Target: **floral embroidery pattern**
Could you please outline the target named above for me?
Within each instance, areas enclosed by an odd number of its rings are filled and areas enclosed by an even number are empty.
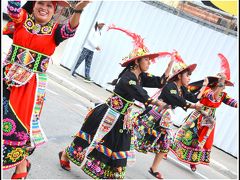
[[[8,152],[7,158],[9,158],[12,162],[16,162],[18,159],[22,157],[24,153],[22,149],[20,148],[15,148],[17,149],[13,150],[9,153]]]
[[[86,163],[87,168],[95,174],[96,174],[97,177],[101,177],[102,176],[104,172],[102,168],[101,170],[100,163],[100,161],[95,160],[91,161],[93,162],[89,161]]]
[[[54,22],[53,24],[53,20],[52,20],[45,25],[35,24],[34,19],[35,18],[31,15],[29,15],[24,24],[24,25],[28,31],[34,34],[51,34],[53,28]]]
[[[23,141],[25,141],[29,139],[29,136],[26,132],[22,131],[20,132],[15,132],[16,137],[20,140]]]
[[[4,118],[6,119],[3,119],[3,135],[5,136],[9,136],[13,134],[16,129],[16,125],[14,121],[8,118]]]
[[[115,109],[121,109],[123,107],[123,103],[121,99],[117,96],[113,97],[111,99],[111,107]]]
[[[91,177],[95,179],[124,179],[126,172],[126,167],[114,167],[109,166],[102,162],[92,157],[89,157],[89,159],[82,168],[85,173]]]
[[[74,142],[72,142],[70,146],[66,149],[66,153],[68,157],[69,161],[70,160],[77,165],[80,166],[85,156],[86,150],[84,149],[80,146],[76,146]]]
[[[32,30],[34,26],[34,23],[32,19],[28,18],[25,22],[24,26],[25,24],[25,26],[28,30]]]

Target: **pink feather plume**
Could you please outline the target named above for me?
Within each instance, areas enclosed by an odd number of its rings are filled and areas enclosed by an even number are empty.
[[[172,54],[172,58],[177,62],[179,62],[184,63],[183,59],[181,57],[175,49]]]
[[[148,49],[144,44],[144,39],[139,35],[131,32],[127,30],[123,29],[119,27],[114,26],[116,25],[112,25],[108,27],[108,30],[113,29],[121,31],[125,33],[133,39],[134,49],[142,48],[148,51]]]
[[[221,70],[226,76],[227,80],[230,80],[230,67],[228,61],[224,55],[220,53],[218,55],[221,61]]]

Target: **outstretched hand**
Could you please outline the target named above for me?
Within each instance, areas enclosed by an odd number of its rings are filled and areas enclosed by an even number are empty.
[[[198,111],[202,111],[201,110],[203,106],[204,105],[199,102],[198,101],[195,105],[195,109]]]
[[[81,1],[76,4],[74,8],[76,10],[81,10],[85,8],[91,1],[87,0],[83,0],[85,1]]]
[[[204,79],[203,86],[207,86],[209,82],[208,78],[207,77]]]
[[[78,11],[77,13],[73,13],[73,14],[70,19],[70,24],[71,28],[74,28],[78,26],[79,24],[80,17],[81,13],[83,10],[90,2],[89,0],[85,1],[86,0],[82,1],[81,1],[76,4],[75,7],[72,8],[76,11],[74,12]]]

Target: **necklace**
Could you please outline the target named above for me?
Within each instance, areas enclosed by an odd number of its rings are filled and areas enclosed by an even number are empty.
[[[31,14],[32,15],[28,15],[28,17],[25,22],[24,25],[28,31],[34,34],[51,34],[53,28],[54,22],[53,24],[53,19],[48,22],[47,24],[43,25],[35,23],[35,19],[33,15]]]

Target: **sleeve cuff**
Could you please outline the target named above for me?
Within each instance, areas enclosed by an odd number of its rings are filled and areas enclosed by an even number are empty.
[[[74,36],[76,32],[78,25],[76,27],[72,28],[71,29],[70,22],[69,20],[68,23],[62,26],[61,31],[62,38],[66,39]]]

